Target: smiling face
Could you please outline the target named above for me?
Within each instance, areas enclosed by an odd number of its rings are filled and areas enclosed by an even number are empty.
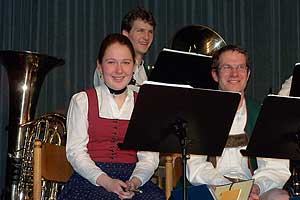
[[[213,69],[212,72],[212,76],[215,81],[218,82],[219,88],[221,90],[228,91],[241,92],[241,93],[243,97],[244,93],[250,74],[250,70],[251,69],[247,68],[244,70],[239,69],[239,66],[247,66],[246,59],[245,55],[236,51],[229,50],[224,52],[219,56],[219,66],[217,66],[217,69]],[[226,67],[224,70],[223,66],[227,66],[227,70]],[[231,66],[229,70],[228,66]]]
[[[142,60],[143,56],[146,54],[150,47],[152,43],[154,35],[154,30],[152,25],[140,19],[137,19],[133,22],[131,30],[129,32],[125,30],[122,31],[122,34],[128,37],[133,45],[136,54],[136,58],[138,61]]]
[[[114,43],[109,45],[106,49],[103,55],[102,61],[97,60],[97,66],[100,71],[103,75],[104,82],[105,82],[107,86],[115,90],[120,90],[126,87],[131,80],[131,79],[133,75],[134,63],[134,59],[132,54],[130,50],[126,45],[116,42]]]

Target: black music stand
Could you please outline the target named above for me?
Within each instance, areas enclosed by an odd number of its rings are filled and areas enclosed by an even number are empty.
[[[160,53],[155,64],[154,68],[151,72],[149,80],[152,81],[175,84],[183,84],[190,85],[195,88],[217,89],[217,83],[213,79],[211,75],[211,68],[212,60],[211,56],[204,55],[186,52],[168,49],[164,49]]]
[[[295,186],[290,188],[294,188],[294,190],[291,192],[293,193],[299,196],[300,196],[300,184],[299,186],[300,180],[300,161],[298,160],[290,160],[290,169],[292,173],[292,175],[288,183]],[[296,63],[294,67],[293,74],[292,82],[290,90],[289,96],[300,97],[300,63]],[[295,189],[296,187],[298,189]],[[293,183],[294,182],[296,183]]]
[[[186,170],[187,154],[195,154],[219,156],[221,155],[227,139],[240,99],[240,93],[223,92],[221,91],[164,86],[144,84],[141,88],[132,114],[125,138],[123,143],[118,145],[123,149],[129,149],[170,153],[181,153],[183,162],[183,200],[187,199],[186,186]]]
[[[299,90],[300,86],[300,63],[296,63],[293,71],[293,75],[291,87],[289,96],[300,97],[300,88]]]
[[[268,95],[264,100],[263,104],[258,117],[256,124],[249,142],[247,146],[246,150],[241,150],[241,153],[245,156],[276,158],[285,159],[300,160],[300,98],[292,97],[284,97],[276,95]]]
[[[263,157],[286,159],[292,160],[291,164],[300,162],[300,109],[299,111],[300,103],[300,98],[292,97],[283,97],[275,95],[270,95],[265,98],[260,112],[254,129],[246,150],[241,150],[241,152],[244,156]],[[293,196],[300,196],[299,185],[294,185],[293,182],[300,183],[296,174],[296,178],[292,177],[287,183],[288,185],[292,184],[295,187],[289,186],[288,189]]]

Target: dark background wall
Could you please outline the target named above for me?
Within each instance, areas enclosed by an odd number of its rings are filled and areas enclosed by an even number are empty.
[[[142,6],[152,11],[157,21],[157,26],[154,42],[150,51],[146,57],[146,63],[151,65],[155,63],[156,57],[163,47],[170,47],[173,34],[184,26],[194,24],[201,24],[211,27],[223,37],[227,43],[240,45],[249,51],[252,62],[252,74],[248,87],[247,94],[260,102],[271,89],[273,93],[277,93],[281,84],[292,72],[294,63],[300,60],[300,1],[296,0],[222,0],[123,0],[48,0],[0,0],[0,50],[27,50],[41,53],[65,59],[65,66],[58,67],[49,72],[42,86],[36,113],[36,117],[48,112],[66,111],[70,97],[75,93],[86,88],[92,87],[92,79],[95,66],[95,62],[99,44],[106,34],[113,32],[119,32],[121,20],[124,14],[133,7]],[[7,146],[7,133],[5,129],[8,124],[8,107],[9,103],[8,94],[9,88],[7,74],[5,68],[1,66],[0,71],[0,186],[3,187]]]

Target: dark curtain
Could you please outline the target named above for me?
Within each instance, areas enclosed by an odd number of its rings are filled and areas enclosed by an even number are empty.
[[[184,26],[194,24],[201,24],[211,27],[223,37],[227,43],[237,44],[249,51],[252,63],[252,70],[251,79],[248,86],[247,94],[260,102],[270,91],[277,93],[282,82],[291,75],[294,63],[300,60],[300,1],[296,0],[222,0],[137,0],[47,0],[0,0],[0,50],[26,50],[51,55],[65,60],[65,65],[55,68],[48,73],[42,85],[36,112],[36,117],[48,112],[66,112],[70,98],[74,93],[92,86],[93,73],[95,68],[95,62],[99,44],[106,34],[120,31],[121,19],[126,12],[136,6],[142,6],[152,11],[157,21],[157,26],[155,34],[155,40],[150,51],[145,59],[147,64],[153,65],[159,52],[164,47],[170,47],[173,35]],[[4,182],[8,132],[7,134],[9,101],[8,96],[9,87],[7,74],[5,68],[1,66],[0,73],[0,187]]]

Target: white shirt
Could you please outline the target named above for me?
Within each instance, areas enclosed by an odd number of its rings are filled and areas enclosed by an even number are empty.
[[[139,91],[139,87],[143,84],[144,81],[147,81],[147,75],[144,66],[144,62],[143,59],[140,65],[136,64],[134,72],[133,77],[136,81],[136,84],[134,85],[129,85],[127,86],[133,90],[133,91],[137,92]],[[100,73],[98,69],[99,68],[96,68],[94,74],[94,82],[93,80],[94,87],[96,87],[104,83],[103,78]]]
[[[187,163],[187,179],[194,185],[204,184],[215,185],[221,185],[230,183],[230,181],[223,176],[227,176],[232,178],[249,179],[254,178],[256,184],[258,184],[262,193],[273,188],[282,188],[285,183],[288,179],[290,175],[289,166],[289,161],[281,159],[257,158],[258,165],[258,169],[255,171],[253,177],[248,167],[248,158],[241,155],[240,150],[246,148],[246,146],[243,147],[231,148],[224,148],[221,157],[217,157],[217,167],[214,168],[211,162],[207,162],[207,156],[199,155],[191,155],[191,157]],[[246,125],[247,117],[247,108],[246,108],[245,99],[242,106],[237,112],[234,119],[229,135],[232,135],[244,133],[244,129]]]
[[[282,85],[282,87],[280,91],[279,90],[279,95],[282,96],[289,96],[292,83],[292,77],[294,76],[290,76],[289,78],[285,80],[285,81]]]
[[[87,145],[89,140],[88,131],[88,122],[87,118],[88,112],[88,100],[85,92],[79,92],[73,96],[70,102],[67,118],[67,137],[66,152],[68,161],[70,162],[74,170],[93,184],[96,185],[96,180],[100,175],[104,173],[95,163],[91,158],[87,151]],[[134,105],[134,97],[132,89],[127,89],[127,97],[120,111],[112,95],[104,84],[100,86],[95,88],[96,90],[99,104],[100,117],[106,118],[130,120]],[[134,170],[131,176],[135,176],[141,180],[142,185],[150,179],[159,163],[159,153],[155,152],[138,151],[137,154],[138,161]]]

